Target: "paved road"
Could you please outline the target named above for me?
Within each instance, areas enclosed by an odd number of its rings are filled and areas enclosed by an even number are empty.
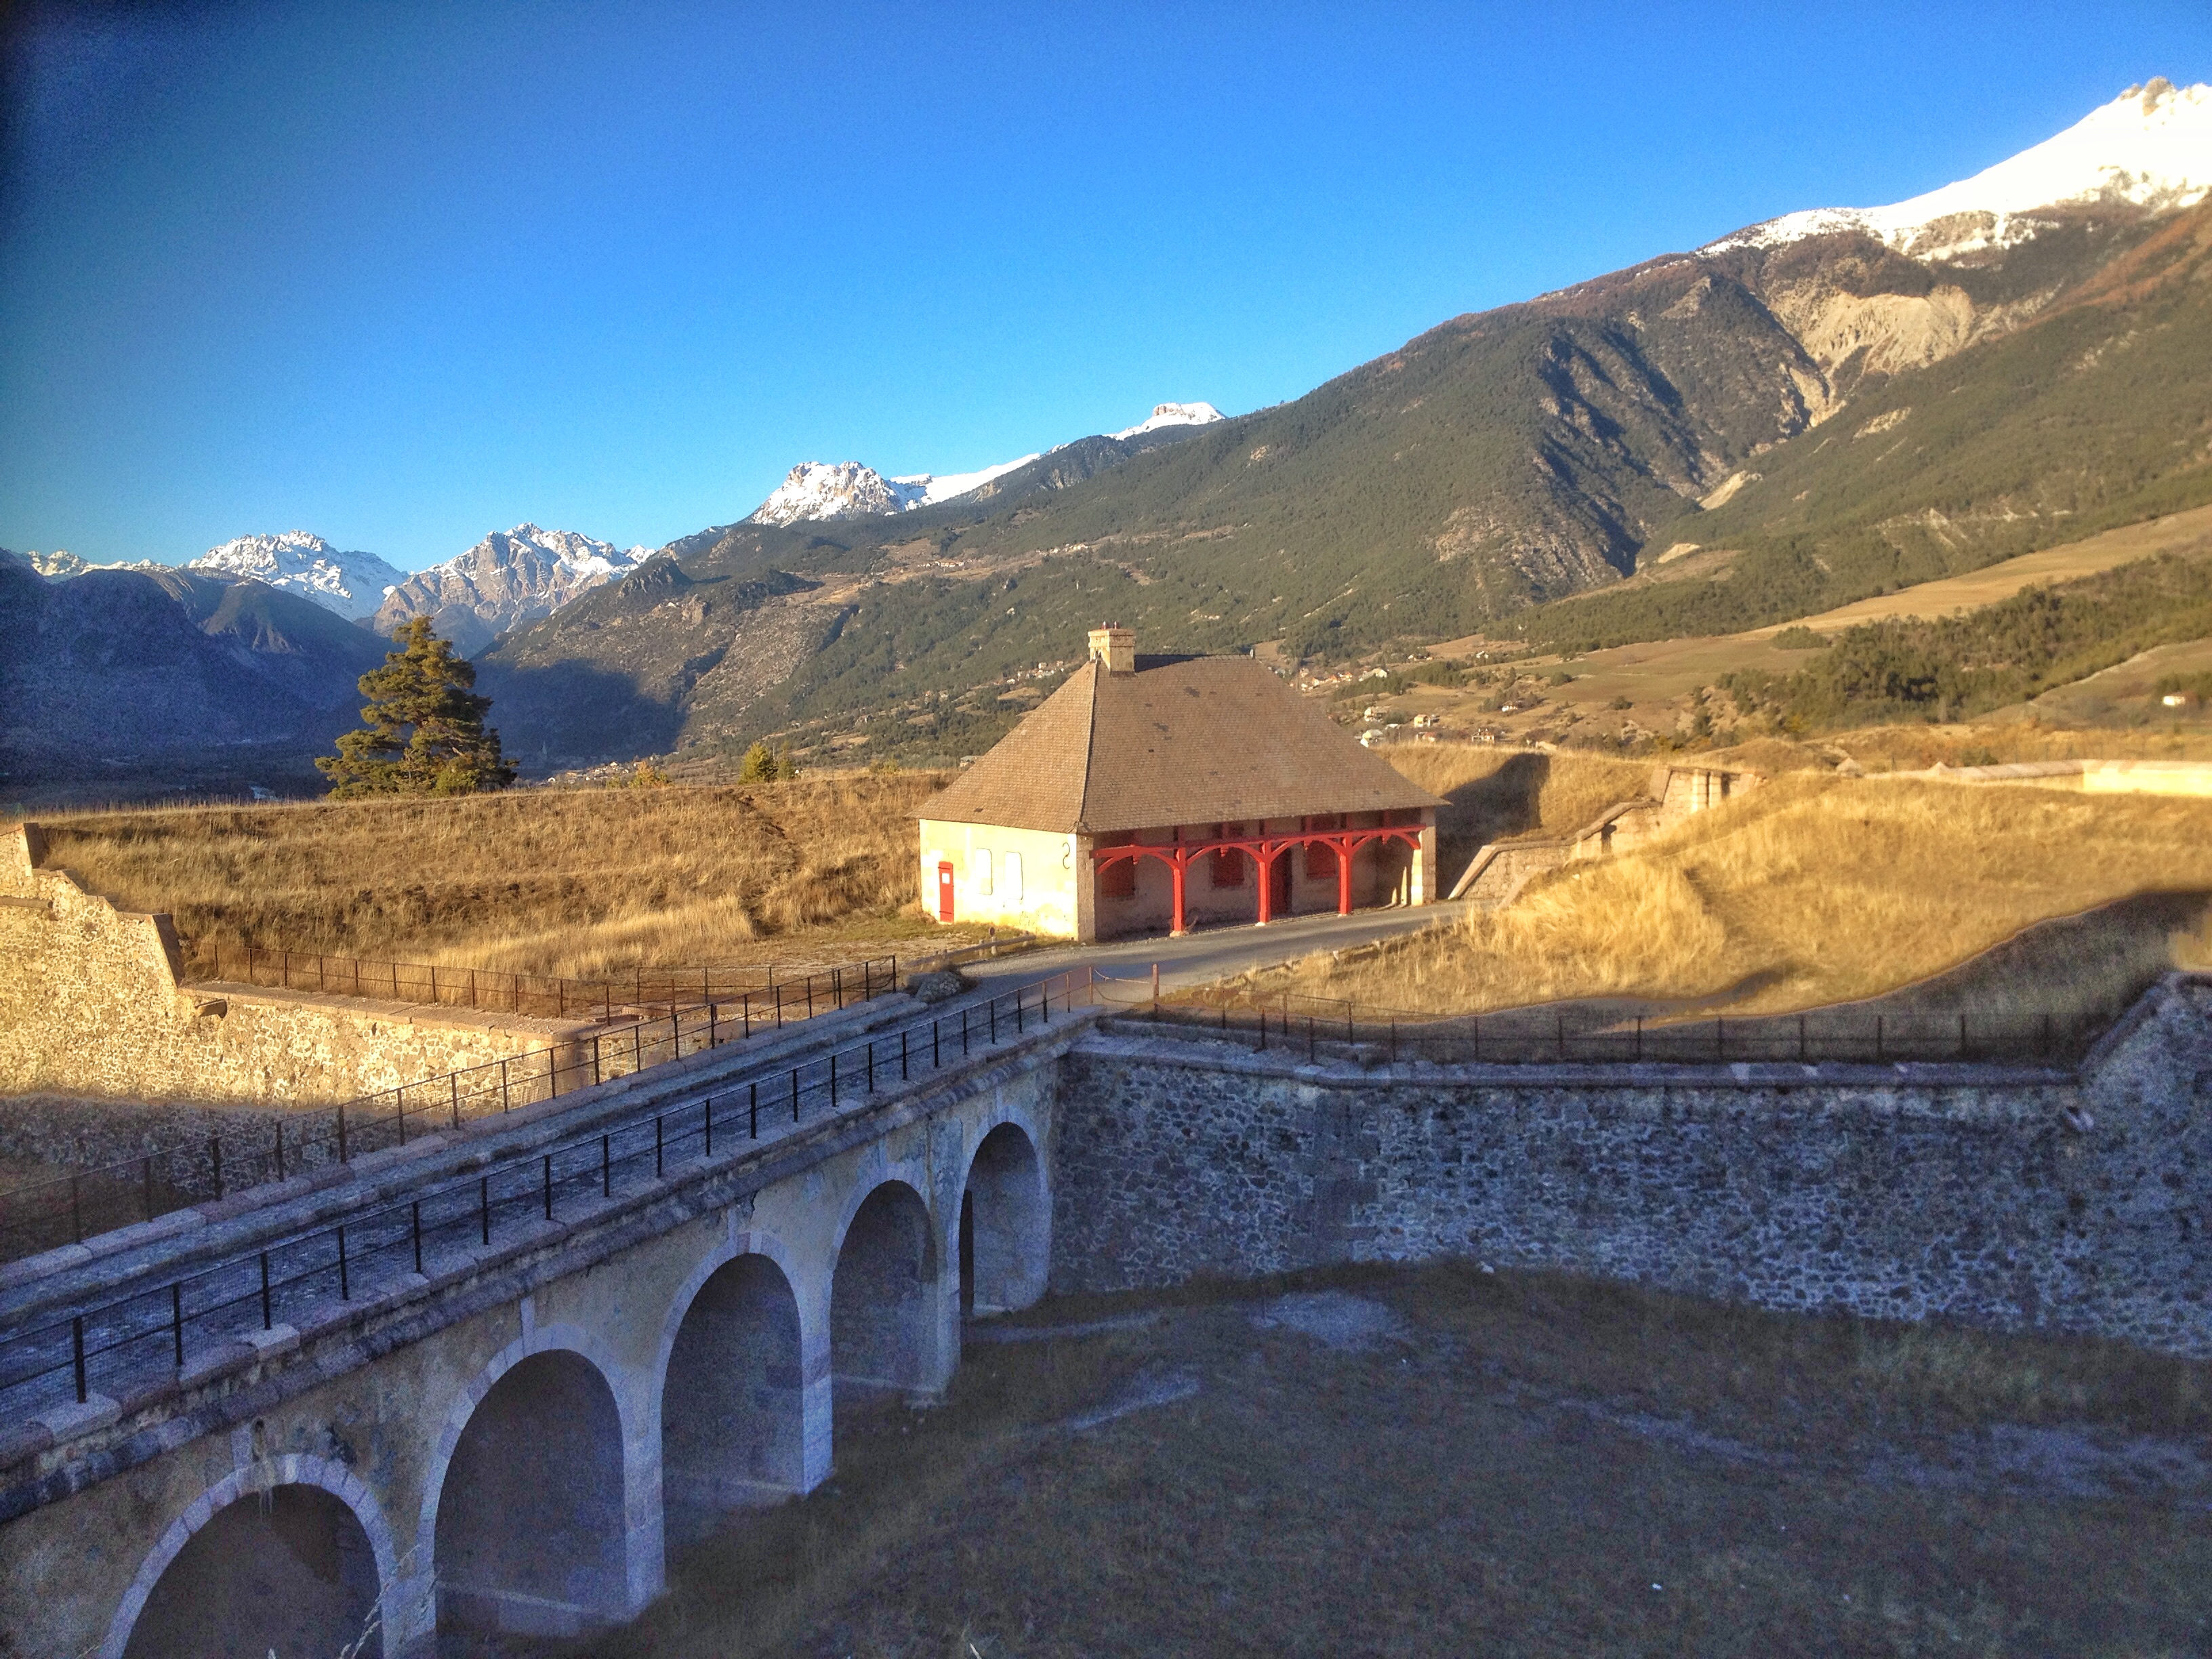
[[[1289,961],[1316,951],[1333,951],[1456,921],[1471,907],[1464,901],[1407,908],[1366,910],[1344,917],[1334,914],[1294,917],[1265,926],[1232,925],[1206,928],[1177,939],[1159,936],[1090,946],[1049,947],[969,966],[962,971],[976,981],[998,987],[1018,981],[1024,982],[1074,966],[1089,965],[1113,976],[1147,975],[1152,963],[1158,963],[1163,988],[1195,986],[1252,968]]]

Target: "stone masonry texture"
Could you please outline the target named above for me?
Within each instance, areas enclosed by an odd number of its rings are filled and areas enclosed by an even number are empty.
[[[1197,1275],[1248,1276],[1333,1262],[1472,1257],[1495,1263],[1553,1267],[1776,1308],[2103,1334],[2178,1353],[2212,1356],[2212,980],[2179,975],[2152,992],[2074,1073],[1993,1066],[1449,1067],[1294,1062],[1231,1044],[1110,1029],[1088,1038],[1064,1060],[1055,1157],[1054,1290],[1076,1291],[1158,1286]]]
[[[569,1044],[585,1024],[258,988],[179,984],[176,939],[167,917],[122,912],[61,872],[38,869],[32,836],[22,827],[0,842],[0,1093],[65,1095],[121,1101],[173,1101],[278,1107],[319,1107],[468,1066]]]

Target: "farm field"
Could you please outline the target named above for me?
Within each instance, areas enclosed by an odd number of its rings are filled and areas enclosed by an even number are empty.
[[[1611,996],[1752,1015],[1815,1007],[1892,992],[1961,963],[2035,923],[2144,892],[2212,892],[2212,843],[2204,803],[2186,799],[2102,796],[1878,777],[1854,780],[1807,772],[1790,774],[1616,858],[1571,865],[1532,883],[1513,902],[1341,961],[1315,957],[1254,977],[1249,986],[1437,1013],[1478,1012],[1566,999]],[[2102,1007],[2114,992],[2100,975],[2142,973],[2145,955],[2195,963],[2212,959],[2212,935],[2179,943],[2148,938],[2123,962],[2078,962],[2048,980],[1986,989],[2062,1012],[2071,997]]]
[[[1055,1301],[972,1334],[945,1405],[839,1423],[836,1476],[816,1494],[750,1517],[672,1563],[671,1591],[634,1626],[580,1646],[600,1659],[722,1659],[853,1654],[1008,1659],[1108,1655],[1558,1654],[2146,1656],[2200,1651],[2212,1621],[2212,1470],[2204,1455],[2212,1368],[2106,1346],[1762,1313],[1557,1274],[1464,1264],[1340,1270],[1278,1282]]]
[[[854,959],[907,946],[939,951],[977,937],[980,930],[937,927],[915,908],[914,810],[939,783],[934,774],[902,774],[710,787],[512,791],[493,795],[143,810],[40,817],[49,839],[48,861],[126,908],[173,912],[191,960],[204,968],[210,949],[245,945],[586,978],[642,968]]]
[[[1522,659],[1532,681],[1514,712],[1504,714],[1481,706],[1493,697],[1423,686],[1382,703],[1396,718],[1430,715],[1454,727],[1490,726],[1514,742],[1540,737],[1586,741],[1592,732],[1613,739],[1623,731],[1672,734],[1697,690],[1746,667],[1785,672],[1806,660],[1805,650],[1778,647],[1773,640],[1786,627],[1805,627],[1825,635],[1862,623],[1906,617],[1932,617],[1996,603],[2032,585],[2087,576],[2162,552],[2212,558],[2212,508],[2196,508],[2007,561],[1961,576],[1914,586],[1802,619],[1728,635],[1695,636],[1607,648],[1565,659],[1553,653]],[[2068,689],[2060,689],[2031,707],[2055,720],[2069,720]],[[1498,642],[1470,639],[1431,647],[1438,658],[1465,657]],[[2192,735],[2212,737],[2200,709],[2178,720]],[[1573,677],[1563,685],[1544,684],[1558,672]],[[2096,694],[2106,704],[2126,693]],[[2161,710],[2158,717],[2172,725],[2176,718]]]

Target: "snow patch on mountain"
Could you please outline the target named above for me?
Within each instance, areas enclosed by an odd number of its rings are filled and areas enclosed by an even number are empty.
[[[793,523],[888,515],[948,501],[968,494],[1050,452],[1039,452],[969,472],[942,475],[927,473],[887,477],[860,462],[802,463],[795,466],[746,521],[785,526]],[[1123,441],[1165,428],[1207,424],[1225,418],[1212,404],[1200,403],[1159,403],[1143,422],[1108,435]]]
[[[235,538],[191,560],[183,568],[234,580],[253,579],[304,597],[351,621],[374,615],[389,589],[404,580],[406,574],[373,553],[335,550],[319,536],[296,529],[275,535],[255,535]]]
[[[2035,210],[2060,205],[2124,202],[2157,211],[2194,205],[2212,192],[2212,86],[2176,88],[2161,77],[2128,90],[2065,131],[1969,178],[1886,208],[1802,210],[1750,227],[1707,246],[1707,252],[1737,246],[1771,246],[1819,234],[1862,231],[1914,258],[1939,260],[2013,245],[2033,234]]]
[[[1125,440],[1162,428],[1178,426],[1210,424],[1224,419],[1222,414],[1208,402],[1162,403],[1156,405],[1148,417],[1136,425],[1109,435],[1120,440]]]
[[[891,485],[921,489],[922,495],[916,505],[932,505],[967,494],[1001,476],[1040,458],[1041,452],[1027,454],[1012,460],[969,472],[948,475],[920,474],[897,477],[888,481]]]

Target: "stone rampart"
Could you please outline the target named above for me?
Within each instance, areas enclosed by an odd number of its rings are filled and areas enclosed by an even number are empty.
[[[22,825],[0,842],[0,1092],[54,1094],[103,1099],[319,1107],[474,1065],[572,1043],[592,1023],[541,1019],[246,986],[181,982],[179,942],[167,916],[126,912],[82,889],[67,872],[38,868],[41,846],[35,825]]]
[[[1056,1157],[1055,1289],[1085,1291],[1160,1285],[1199,1274],[1248,1276],[1337,1261],[1461,1258],[1555,1267],[1773,1307],[1897,1318],[1947,1316],[2004,1329],[2047,1328],[2112,1336],[2172,1352],[2212,1356],[2212,1255],[2201,1234],[2212,1215],[2212,981],[2177,975],[2145,1000],[2075,1073],[1977,1065],[1457,1067],[1293,1064],[1290,1057],[1114,1026],[1079,1043],[1065,1061]]]

